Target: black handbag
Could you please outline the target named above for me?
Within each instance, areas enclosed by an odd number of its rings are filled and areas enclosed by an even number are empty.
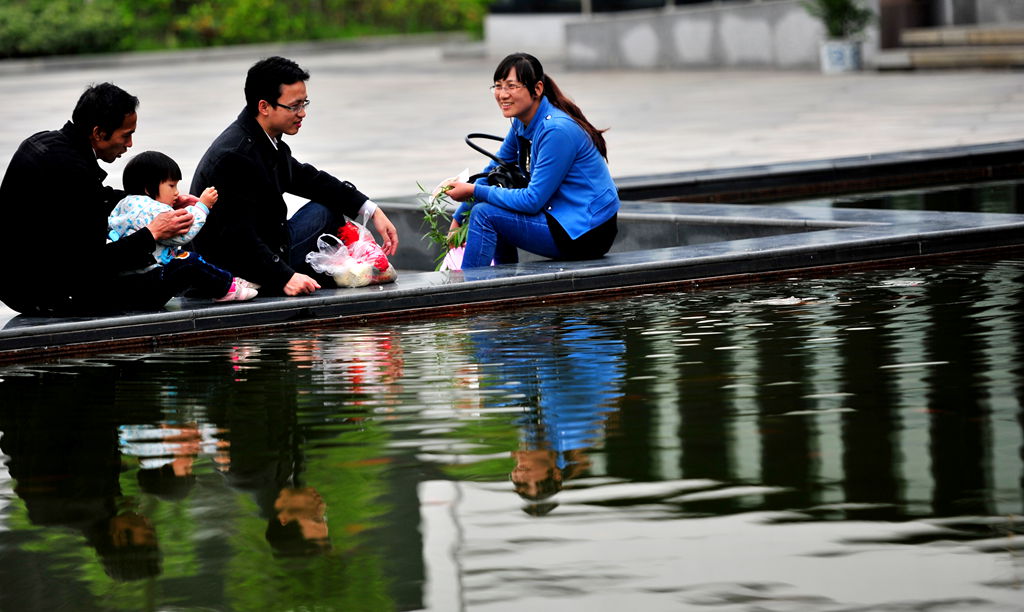
[[[486,177],[489,185],[512,189],[519,189],[524,188],[528,185],[530,178],[529,173],[525,171],[518,165],[505,162],[490,152],[473,142],[472,139],[479,138],[503,142],[503,138],[498,136],[480,133],[471,133],[466,136],[465,141],[467,145],[494,161],[498,165],[486,173],[479,173],[469,177],[468,182],[472,183],[481,178]],[[520,140],[521,162],[528,160],[529,154],[529,141]]]

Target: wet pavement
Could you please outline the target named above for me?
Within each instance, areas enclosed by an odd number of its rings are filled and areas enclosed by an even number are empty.
[[[312,101],[303,129],[288,141],[298,158],[353,182],[370,197],[383,199],[417,193],[417,182],[430,186],[466,167],[481,167],[486,160],[462,142],[469,132],[504,134],[507,128],[488,89],[497,59],[453,52],[452,43],[415,44],[411,42],[384,47],[334,49],[330,46],[246,47],[196,52],[139,54],[47,62],[0,61],[0,81],[9,91],[23,92],[26,101],[0,125],[0,170],[4,170],[19,142],[36,131],[61,127],[87,84],[111,80],[141,99],[140,118],[133,152],[156,148],[174,157],[182,168],[186,185],[206,146],[242,109],[244,73],[255,60],[275,53],[290,56],[311,72],[308,95]],[[807,71],[568,71],[556,62],[546,62],[546,70],[606,136],[614,178],[988,143],[1024,138],[1024,79],[1019,71],[868,72],[833,77]],[[108,167],[110,184],[119,185],[124,159]]]
[[[179,161],[186,183],[207,145],[240,111],[245,70],[260,57],[282,53],[310,70],[308,119],[299,134],[288,139],[297,158],[350,181],[377,201],[411,201],[420,184],[428,187],[466,167],[479,168],[486,161],[462,142],[466,132],[504,133],[507,128],[487,90],[497,58],[485,58],[443,42],[415,39],[385,46],[301,45],[0,63],[0,79],[11,92],[23,92],[32,104],[17,108],[16,120],[0,124],[0,170],[4,170],[19,142],[33,132],[62,126],[82,90],[90,83],[112,81],[141,98],[139,129],[132,152],[159,149]],[[1014,71],[871,73],[826,77],[815,72],[773,72],[569,71],[550,61],[545,68],[598,127],[606,127],[612,172],[616,179],[645,176],[1005,142],[1024,138],[1024,80]],[[174,301],[165,312],[98,320],[26,320],[0,308],[0,350],[38,349],[77,340],[89,342],[206,330],[393,311],[406,295],[409,309],[480,300],[520,299],[530,293],[511,288],[524,283],[556,292],[605,289],[646,280],[696,278],[690,261],[704,256],[683,246],[652,253],[631,252],[577,266],[543,262],[485,274],[475,281],[432,273],[407,274],[385,289],[328,291],[309,298],[258,299],[250,304],[210,307]],[[981,223],[995,232],[1021,235],[1019,217],[980,220],[930,218],[922,229],[939,232],[923,239],[903,222],[858,220],[852,228],[761,238],[776,242],[715,247],[755,260],[777,247],[788,253],[848,239],[863,245],[878,244],[879,223],[894,241],[874,255],[909,256],[923,253]],[[124,159],[107,167],[110,185],[119,186]],[[676,270],[666,276],[643,271],[651,266]],[[726,207],[707,211],[712,218],[733,215]],[[729,274],[729,267],[712,267],[699,273]],[[418,242],[421,237],[404,232],[403,243]],[[92,330],[82,336],[61,334],[82,329]],[[809,250],[807,263],[821,262]]]

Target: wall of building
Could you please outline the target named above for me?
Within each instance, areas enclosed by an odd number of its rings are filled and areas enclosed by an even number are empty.
[[[809,15],[799,0],[765,0],[751,3],[719,3],[585,16],[577,14],[490,15],[485,22],[486,53],[491,57],[501,57],[510,52],[524,50],[549,60],[564,60],[569,67],[578,69],[733,68],[816,69],[819,64],[819,46],[825,35],[821,23]],[[868,66],[878,47],[878,27],[873,25],[865,34],[864,58]],[[864,0],[877,14],[879,0]]]
[[[904,27],[934,27],[980,25],[998,25],[1013,22],[1024,22],[1024,1],[1020,0],[881,0],[883,26],[887,31],[886,38],[892,38],[892,32],[897,32]]]
[[[566,24],[566,62],[573,68],[739,68],[811,69],[819,66],[820,43],[824,38],[824,29],[820,21],[810,15],[799,0],[779,0],[746,4],[720,4],[663,11],[638,12],[614,17],[600,17]],[[878,45],[877,27],[873,26],[865,33],[864,58],[869,65]],[[866,4],[877,10],[877,0],[866,0]]]
[[[490,14],[485,18],[484,35],[486,52],[489,57],[500,58],[514,52],[524,51],[548,61],[562,61],[566,54],[566,25],[586,18],[577,13],[544,13],[542,14]]]
[[[977,4],[976,13],[978,24],[1001,24],[1011,22],[1024,22],[1024,1],[1020,0],[976,0]]]

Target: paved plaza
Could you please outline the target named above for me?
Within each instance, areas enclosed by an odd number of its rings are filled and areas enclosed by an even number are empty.
[[[463,169],[481,167],[486,160],[462,142],[468,132],[504,133],[507,129],[487,89],[497,59],[461,52],[444,42],[338,49],[330,46],[252,47],[194,52],[142,54],[44,61],[0,61],[0,82],[9,93],[7,120],[0,124],[0,170],[4,170],[19,142],[33,132],[61,127],[86,84],[111,80],[141,98],[139,128],[131,154],[150,149],[162,150],[180,162],[187,185],[198,160],[211,140],[235,117],[244,104],[242,86],[247,68],[260,57],[277,53],[292,57],[311,72],[309,114],[301,132],[288,140],[298,158],[351,181],[373,198],[383,200],[417,193],[417,182],[429,187]],[[813,71],[568,71],[556,62],[546,62],[546,69],[598,127],[606,127],[613,177],[622,177],[997,142],[1024,138],[1024,74],[1012,71],[867,72],[848,76],[825,76]],[[109,167],[108,184],[119,186],[124,158]]]
[[[487,89],[496,60],[435,43],[337,49],[328,46],[252,47],[190,52],[0,62],[0,79],[11,93],[6,122],[0,123],[0,170],[5,170],[19,141],[36,131],[61,127],[87,84],[111,80],[141,98],[139,126],[132,154],[151,149],[162,150],[180,162],[186,184],[208,144],[242,110],[244,73],[255,60],[276,53],[291,57],[310,70],[310,113],[299,134],[288,140],[299,158],[353,182],[370,196],[397,209],[418,192],[417,183],[429,187],[467,167],[480,168],[486,160],[462,142],[468,132],[504,133],[507,129]],[[772,164],[1016,141],[1024,139],[1024,77],[1011,71],[872,73],[827,77],[814,72],[648,72],[568,71],[551,61],[547,69],[597,126],[606,127],[613,175],[620,178],[758,165],[770,176]],[[972,248],[1018,240],[1022,220],[900,215],[880,223],[832,223],[821,231],[771,234],[740,248],[728,241],[622,253],[568,267],[550,262],[484,269],[452,279],[435,273],[406,273],[398,283],[374,290],[334,290],[303,298],[266,298],[234,306],[184,303],[157,313],[85,320],[13,319],[15,313],[0,304],[0,340],[10,349],[90,342],[274,323],[300,316],[319,319],[484,300],[584,290],[739,273],[760,273],[826,263],[821,258],[821,243],[837,258],[834,263]],[[747,220],[781,214],[779,209],[719,206],[705,209],[691,203],[685,210],[648,211],[667,223],[676,216],[723,220],[738,214]],[[124,159],[108,167],[110,185],[119,186]],[[407,251],[422,240],[409,228],[400,235]],[[943,242],[947,234],[960,237],[955,245]],[[662,204],[632,203],[633,208]]]

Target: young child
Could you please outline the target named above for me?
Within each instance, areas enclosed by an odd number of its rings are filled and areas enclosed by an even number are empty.
[[[167,155],[154,151],[146,151],[132,158],[126,165],[123,172],[123,188],[128,195],[118,203],[108,217],[108,238],[115,241],[146,226],[160,213],[171,211],[180,206],[178,184],[181,179],[181,171],[176,162]],[[193,224],[185,234],[159,241],[153,255],[157,263],[139,272],[145,271],[157,266],[164,266],[169,274],[188,275],[192,288],[190,295],[198,297],[212,297],[216,302],[249,300],[257,296],[257,286],[205,261],[198,253],[183,250],[182,246],[188,244],[202,228],[210,211],[218,197],[216,189],[209,186],[195,203],[184,206],[193,216]]]

